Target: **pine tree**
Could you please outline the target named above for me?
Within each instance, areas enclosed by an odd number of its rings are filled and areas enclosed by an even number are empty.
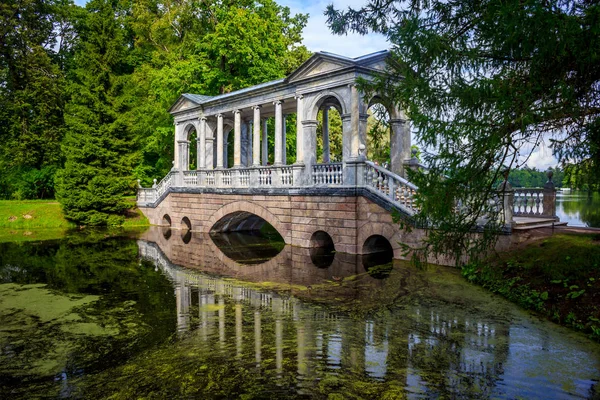
[[[91,0],[86,7],[88,12],[81,33],[81,43],[76,53],[74,79],[70,89],[70,100],[66,107],[65,117],[67,128],[63,149],[66,158],[65,167],[57,174],[57,194],[67,218],[81,225],[113,225],[122,222],[124,212],[130,205],[122,198],[131,188],[131,153],[133,149],[126,123],[122,116],[128,107],[123,95],[123,88],[132,68],[127,63],[128,39],[121,23],[117,0]]]

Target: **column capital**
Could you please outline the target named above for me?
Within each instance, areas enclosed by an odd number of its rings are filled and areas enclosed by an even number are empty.
[[[392,124],[403,124],[408,121],[406,119],[398,118],[396,119],[389,119],[389,123]]]
[[[199,121],[204,122],[208,119],[207,118],[206,116],[201,116],[203,117],[199,117],[198,120]]]
[[[242,113],[241,112],[241,111],[240,109],[236,109],[231,112],[234,114],[234,115]]]
[[[277,100],[272,102],[274,103],[272,104],[276,105],[280,105],[284,103],[284,100]]]
[[[221,113],[217,113],[215,116],[218,118],[223,118],[223,114]]]
[[[317,126],[318,124],[318,120],[302,120],[301,122],[303,126]]]
[[[253,110],[258,110],[256,109],[260,110],[262,107],[262,105],[255,105],[251,107]]]
[[[294,98],[294,99],[298,100],[302,100],[304,97],[304,95],[300,94],[299,95],[295,95]]]

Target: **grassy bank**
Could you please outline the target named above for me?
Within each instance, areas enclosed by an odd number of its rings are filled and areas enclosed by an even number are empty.
[[[20,201],[0,200],[0,242],[13,241],[48,240],[62,238],[69,229],[77,228],[77,226],[64,218],[60,204],[54,200],[42,200]],[[149,226],[149,222],[139,209],[133,208],[127,212],[125,221],[121,228],[130,229]]]
[[[17,229],[67,229],[75,226],[64,218],[60,204],[56,201],[50,200],[13,201],[7,200],[0,200],[0,228]]]
[[[600,342],[600,234],[574,234],[556,234],[556,235],[533,243],[524,248],[517,249],[485,262],[467,265],[462,268],[462,274],[467,279],[503,296],[527,309],[533,310],[560,324],[588,333],[594,339]]]

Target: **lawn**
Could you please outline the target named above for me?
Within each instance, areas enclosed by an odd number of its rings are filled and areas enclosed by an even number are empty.
[[[485,287],[528,309],[541,313],[556,322],[588,333],[595,339],[600,341],[600,234],[577,234],[557,234],[503,254],[486,262],[466,265],[462,270],[463,275],[469,280]]]
[[[60,204],[54,200],[36,200],[20,201],[0,200],[0,229],[4,228],[24,230],[26,229],[55,228],[60,228],[65,229],[74,227],[74,224],[69,222],[64,218]]]

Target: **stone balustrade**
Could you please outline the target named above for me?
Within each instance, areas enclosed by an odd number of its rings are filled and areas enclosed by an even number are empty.
[[[225,169],[182,171],[172,170],[159,183],[155,183],[152,188],[138,188],[137,201],[138,206],[156,206],[171,188],[192,189],[266,190],[279,189],[278,193],[285,189],[322,188],[362,188],[381,201],[411,216],[420,211],[416,201],[417,186],[398,175],[368,160],[356,160],[348,163],[333,163],[315,164],[309,167],[301,165],[259,166]],[[499,218],[507,225],[512,225],[515,217],[556,218],[555,193],[554,186],[550,180],[544,188],[535,189],[527,188],[512,188],[506,181],[498,187],[498,194],[490,199],[490,209],[496,207],[500,209]],[[463,211],[457,203],[457,212]]]
[[[518,188],[514,189],[513,211],[513,216],[524,217],[553,218],[556,216],[555,193],[555,189],[553,188]]]
[[[383,196],[408,214],[413,215],[418,212],[418,207],[416,206],[414,197],[418,189],[415,185],[403,178],[369,161],[366,161],[364,171],[364,184],[373,191]]]

